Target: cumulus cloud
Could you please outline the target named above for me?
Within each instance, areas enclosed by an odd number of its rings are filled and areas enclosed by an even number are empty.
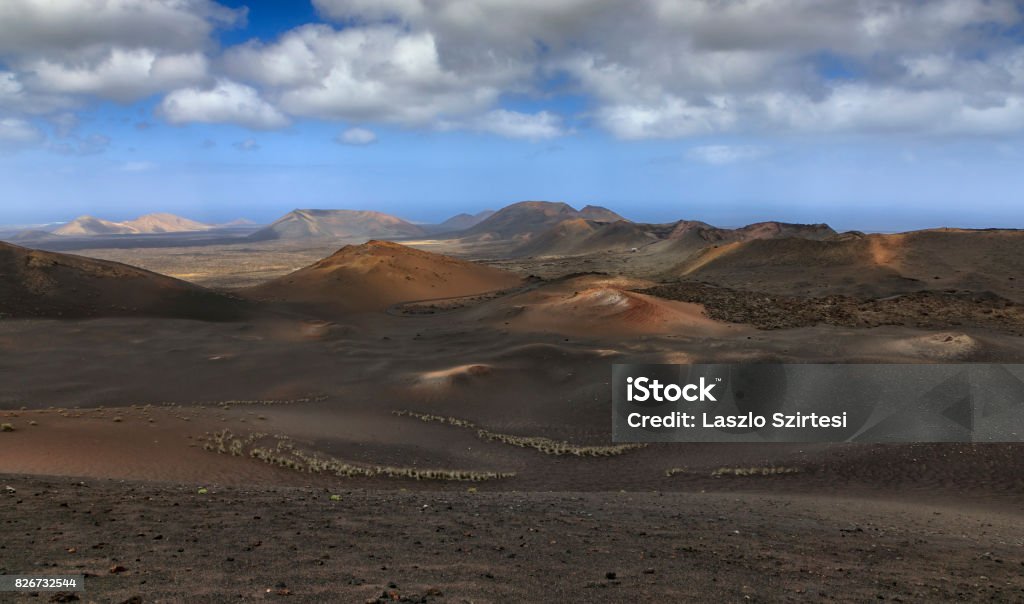
[[[45,138],[41,131],[27,121],[15,118],[2,118],[0,121],[0,148],[5,148],[9,149],[26,147],[40,143]]]
[[[47,53],[73,51],[95,46],[150,47],[181,51],[191,50],[207,44],[209,35],[215,27],[232,26],[244,22],[246,10],[232,10],[210,0],[4,0],[0,5],[0,54]]]
[[[31,73],[31,81],[38,89],[60,93],[87,94],[118,101],[127,102],[148,96],[157,92],[201,81],[207,74],[207,58],[200,53],[162,55],[151,49],[126,49],[113,48],[95,60],[71,64],[47,59],[26,62],[23,67]]]
[[[19,74],[9,71],[0,71],[0,111],[31,115],[44,115],[58,111],[62,111],[73,107],[77,104],[73,99],[60,95],[27,90]]]
[[[258,92],[252,87],[227,80],[221,80],[213,88],[188,88],[174,91],[166,96],[158,107],[158,112],[172,123],[181,124],[192,122],[214,123],[221,122],[232,123],[256,129],[273,129],[288,125],[289,119],[273,106],[261,98]]]
[[[325,25],[308,25],[288,32],[272,44],[252,42],[227,51],[224,62],[233,77],[263,86],[283,111],[300,116],[361,122],[374,121],[425,126],[441,116],[462,115],[487,109],[495,103],[502,92],[515,88],[523,74],[518,67],[453,69],[442,63],[434,34],[429,31],[411,31],[391,25],[375,25],[337,30]]]
[[[313,0],[314,5],[320,14],[330,19],[342,21],[348,20],[363,21],[385,20],[393,18],[398,18],[406,21],[418,18],[423,14],[425,8],[420,0]]]
[[[769,150],[759,146],[735,145],[704,145],[691,148],[686,154],[689,159],[713,165],[723,165],[760,158],[767,154]]]
[[[444,0],[312,0],[324,23],[300,25],[270,40],[253,40],[218,53],[210,33],[243,22],[245,12],[228,9],[210,0],[83,0],[79,2],[7,0],[0,8],[0,92],[0,109],[7,114],[62,112],[85,96],[128,101],[170,91],[160,107],[169,121],[231,122],[252,128],[279,128],[294,117],[432,128],[454,126],[533,140],[558,136],[564,129],[552,107],[529,116],[508,111],[501,102],[509,96],[549,99],[568,93],[586,100],[589,121],[623,139],[680,138],[728,133],[821,132],[1002,135],[1024,131],[1024,49],[1019,36],[1024,20],[1019,0],[923,0],[919,2],[811,0]]]
[[[266,88],[268,97],[287,113],[318,118],[442,125],[457,124],[506,136],[538,139],[559,135],[555,115],[520,116],[496,107],[503,94],[546,94],[545,81],[563,77],[568,89],[590,98],[593,122],[624,139],[674,138],[732,132],[808,131],[989,132],[1024,128],[1016,108],[1024,98],[1024,60],[1011,32],[1022,24],[1021,8],[1012,0],[934,0],[918,3],[867,0],[851,3],[822,0],[788,0],[784,2],[692,0],[314,0],[318,13],[345,25],[344,30],[316,24],[293,29],[271,44],[252,42],[229,51],[224,63],[235,78]],[[923,103],[925,119],[905,109]]]
[[[208,77],[209,55],[215,48],[210,35],[215,28],[233,26],[244,22],[245,10],[232,10],[210,0],[6,0],[0,3],[0,62],[8,71],[0,73],[0,108],[27,113],[45,113],[76,106],[84,98],[95,97],[123,102],[130,102],[172,89],[197,83]]]
[[[346,145],[361,146],[372,144],[377,141],[377,136],[373,131],[362,128],[350,128],[339,134],[335,138],[336,142]]]
[[[567,134],[562,125],[562,117],[546,111],[530,114],[498,109],[488,112],[468,122],[467,126],[472,129],[505,137],[532,140],[539,140],[555,138]]]

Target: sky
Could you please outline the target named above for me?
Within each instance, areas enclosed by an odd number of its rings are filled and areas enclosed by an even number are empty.
[[[1024,228],[1024,4],[1009,0],[366,0],[223,1],[201,0],[3,0],[0,4],[0,225],[64,222],[84,213],[118,221],[161,210],[215,223],[242,218],[266,223],[295,208],[374,209],[425,223],[528,199],[607,206],[634,220],[662,222],[686,218],[732,227],[761,220],[831,223],[835,228],[886,231],[944,226]]]

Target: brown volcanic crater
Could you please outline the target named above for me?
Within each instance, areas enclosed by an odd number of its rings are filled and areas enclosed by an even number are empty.
[[[34,250],[0,242],[0,317],[44,317],[87,318],[121,316],[146,316],[208,320],[227,320],[239,317],[245,305],[242,301],[175,279],[119,263],[70,255]]]
[[[373,240],[364,244],[345,246],[333,255],[295,272],[262,285],[245,290],[245,294],[257,299],[302,304],[343,311],[378,311],[400,302],[466,296],[513,287],[521,283],[521,278],[512,273],[470,262],[419,250],[391,242]]]

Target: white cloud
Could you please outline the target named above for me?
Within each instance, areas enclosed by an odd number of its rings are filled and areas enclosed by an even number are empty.
[[[48,60],[32,61],[25,63],[25,67],[31,74],[31,82],[37,89],[60,93],[87,94],[118,101],[127,102],[146,97],[158,92],[195,83],[205,78],[207,71],[207,58],[200,53],[161,55],[150,49],[135,49],[129,50],[114,48],[94,61],[70,64]]]
[[[225,57],[226,69],[236,78],[264,86],[281,109],[297,116],[362,122],[375,121],[414,125],[426,125],[443,116],[458,116],[486,110],[496,102],[501,92],[514,88],[520,74],[516,65],[501,69],[483,68],[451,69],[442,63],[433,33],[426,31],[410,31],[390,25],[375,25],[337,30],[325,25],[308,25],[288,32],[273,44],[250,43],[230,50]]]
[[[7,112],[32,115],[42,115],[71,108],[76,104],[74,100],[65,96],[27,90],[19,75],[9,71],[0,71],[0,110]]]
[[[253,87],[222,79],[212,89],[190,88],[177,90],[167,95],[159,106],[158,112],[171,122],[177,124],[193,122],[213,123],[222,122],[232,123],[255,129],[271,129],[285,127],[289,122],[288,118],[261,97]]]
[[[689,159],[713,165],[722,165],[755,159],[765,156],[769,151],[763,147],[739,145],[704,145],[691,148],[686,154]]]
[[[552,109],[525,116],[500,107],[507,96],[545,98],[567,93],[586,98],[593,123],[623,139],[680,138],[728,133],[823,132],[878,134],[1002,135],[1024,131],[1024,47],[1016,33],[1024,24],[1019,0],[923,0],[918,2],[802,0],[313,0],[319,15],[341,25],[307,24],[285,32],[273,40],[248,42],[218,53],[211,32],[240,23],[246,15],[208,0],[7,0],[0,2],[0,88],[2,115],[44,115],[66,111],[90,96],[126,102],[169,91],[160,108],[169,122],[230,122],[253,128],[279,128],[295,117],[428,128],[460,127],[531,140],[562,135],[564,127]]]
[[[721,96],[705,99],[702,105],[691,104],[684,99],[670,96],[655,104],[614,104],[603,107],[596,112],[595,116],[598,122],[615,135],[623,139],[674,138],[711,134],[732,130],[740,119],[737,109],[729,97]]]
[[[15,118],[2,118],[0,121],[0,148],[18,148],[30,146],[37,144],[43,141],[45,137],[37,128],[30,123],[24,120]]]
[[[327,18],[342,21],[350,20],[365,21],[387,20],[393,18],[397,18],[406,21],[418,18],[424,13],[425,8],[420,0],[313,0],[314,5],[320,14]]]
[[[377,141],[377,137],[375,133],[370,130],[362,128],[350,128],[339,134],[335,139],[336,142],[347,145],[362,146],[372,144]]]
[[[72,108],[91,97],[130,102],[161,92],[198,83],[207,77],[208,55],[215,48],[211,35],[215,28],[233,26],[244,21],[246,9],[232,10],[210,0],[4,0],[0,5],[0,62],[8,71],[0,72],[0,108],[21,113],[42,114]]]
[[[244,152],[250,151],[254,151],[259,150],[260,146],[255,140],[250,138],[232,144],[236,150]]]
[[[532,140],[539,140],[555,138],[565,135],[561,117],[546,111],[530,114],[499,109],[490,111],[468,122],[467,126],[472,129],[505,137]]]
[[[197,49],[207,44],[209,35],[215,27],[237,25],[245,20],[246,10],[232,10],[210,0],[4,0],[0,5],[0,54],[14,55],[74,51],[98,46],[143,47],[182,51]]]

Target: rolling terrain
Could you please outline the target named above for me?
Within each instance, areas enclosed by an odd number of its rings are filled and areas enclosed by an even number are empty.
[[[395,303],[410,300],[457,297],[514,287],[520,283],[520,277],[504,271],[388,242],[374,240],[361,245],[346,246],[331,256],[295,272],[246,291],[246,295],[257,299],[293,303],[345,311],[381,310]]]
[[[244,305],[237,299],[207,290],[199,286],[118,263],[28,249],[0,242],[0,317],[92,318],[118,316],[148,316],[221,320],[240,316]]]
[[[300,602],[324,596],[327,577],[343,577],[329,592],[350,598],[551,599],[625,600],[631,597],[755,599],[782,592],[845,599],[1012,600],[1022,593],[1024,474],[1020,444],[852,445],[630,445],[609,442],[610,368],[613,363],[777,362],[1023,362],[1024,318],[1018,308],[1022,242],[1017,231],[927,231],[894,235],[835,234],[827,226],[765,223],[729,230],[691,221],[648,226],[566,206],[529,204],[496,213],[453,239],[345,243],[344,238],[314,237],[188,247],[105,250],[177,278],[115,262],[0,244],[0,418],[0,507],[13,530],[0,551],[0,569],[21,570],[25,560],[57,572],[90,572],[90,598],[120,602],[131,597],[182,599],[184,577],[218,583],[203,596],[218,602],[295,595]],[[565,579],[550,587],[551,567]]]

